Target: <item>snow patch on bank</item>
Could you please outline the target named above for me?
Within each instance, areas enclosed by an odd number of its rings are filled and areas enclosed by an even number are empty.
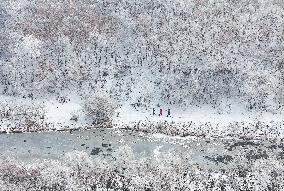
[[[79,119],[77,123],[81,123],[85,121],[84,120],[81,103],[80,101],[72,101],[65,103],[59,103],[58,101],[54,100],[50,100],[45,102],[45,103],[47,122],[54,123],[70,124],[71,122],[71,120],[70,120],[73,115],[77,115],[79,116],[78,120]]]
[[[117,110],[117,113],[114,119],[115,124],[130,124],[134,122],[142,121],[151,122],[165,122],[165,121],[169,123],[173,122],[178,123],[186,122],[203,123],[220,124],[227,125],[233,122],[246,122],[251,123],[257,121],[264,122],[268,122],[272,121],[277,122],[284,120],[284,115],[280,113],[279,114],[275,114],[268,112],[248,112],[240,103],[239,105],[235,104],[235,105],[231,104],[230,110],[222,110],[223,112],[221,114],[219,110],[206,105],[198,107],[192,106],[186,110],[182,110],[178,108],[172,108],[167,106],[162,108],[164,113],[162,117],[157,115],[159,108],[155,107],[149,109],[139,110],[134,109],[130,104],[126,104]],[[171,110],[171,116],[169,117],[166,116],[166,112],[169,107]],[[152,115],[152,109],[155,108],[156,115]]]

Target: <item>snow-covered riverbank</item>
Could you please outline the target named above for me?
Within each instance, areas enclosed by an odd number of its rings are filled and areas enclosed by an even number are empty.
[[[116,109],[110,127],[114,128],[134,130],[152,134],[159,133],[174,136],[178,136],[223,137],[221,138],[229,137],[253,139],[282,139],[284,136],[284,118],[281,113],[246,112],[244,108],[239,107],[239,111],[235,109],[232,113],[218,113],[213,108],[207,107],[191,108],[187,111],[176,108],[171,109],[171,116],[168,117],[164,116],[153,115],[150,110],[136,110],[127,104]],[[1,96],[1,113],[2,117],[0,127],[1,132],[11,133],[16,132],[36,132],[61,131],[83,130],[97,128],[97,126],[90,123],[82,109],[83,104],[81,99],[75,96],[70,96],[70,100],[63,103],[52,99],[48,101],[38,100],[16,99],[12,97]]]
[[[110,189],[119,190],[129,189],[152,190],[207,190],[222,189],[229,190],[239,189],[246,188],[255,190],[260,186],[264,188],[272,187],[279,188],[284,187],[282,180],[284,176],[283,162],[284,158],[284,149],[283,142],[273,142],[253,140],[219,139],[213,139],[190,137],[178,139],[170,136],[149,135],[133,131],[128,131],[117,129],[97,129],[86,131],[76,131],[71,134],[66,132],[25,133],[21,134],[1,134],[0,157],[0,190],[31,190],[35,189],[42,190],[54,189],[59,190],[70,190],[74,189],[89,190],[99,189],[104,190]]]

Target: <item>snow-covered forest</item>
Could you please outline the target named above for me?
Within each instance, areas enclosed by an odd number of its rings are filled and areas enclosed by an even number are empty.
[[[64,0],[60,1],[54,0],[17,0],[13,1],[3,0],[1,4],[1,30],[0,89],[3,99],[9,97],[21,99],[19,109],[24,105],[38,105],[38,101],[56,100],[61,103],[70,102],[70,95],[77,97],[83,102],[94,97],[102,97],[113,104],[116,109],[127,104],[136,110],[147,110],[149,115],[156,105],[170,107],[182,111],[205,106],[212,108],[220,114],[234,112],[241,108],[243,113],[250,112],[282,114],[284,102],[284,66],[283,62],[284,38],[284,4],[282,0],[243,0],[239,1],[229,0],[216,1],[204,0],[166,0],[144,1],[128,0],[124,1],[110,0],[94,1]],[[7,113],[7,107],[12,107],[5,100],[2,104],[2,111]],[[75,110],[70,118],[78,114]],[[40,103],[39,107],[46,108],[44,104]]]
[[[212,170],[201,170],[197,166],[192,164],[185,158],[180,158],[172,155],[166,154],[155,160],[151,160],[148,158],[141,158],[137,159],[133,158],[132,151],[127,147],[122,147],[114,155],[124,155],[116,161],[103,158],[92,160],[85,152],[76,152],[68,153],[62,161],[55,160],[35,161],[32,166],[24,162],[7,158],[0,161],[0,179],[3,180],[0,185],[1,190],[10,190],[11,188],[16,191],[27,190],[125,190],[166,191],[170,190],[185,191],[190,190],[195,191],[222,190],[235,191],[246,190],[250,191],[261,190],[271,190],[278,191],[283,190],[284,186],[283,181],[284,168],[282,164],[275,160],[271,159],[261,159],[253,163],[242,165],[235,169],[225,169],[220,172]],[[234,162],[239,162],[236,158]]]
[[[118,128],[148,135],[159,135],[189,139],[218,138],[221,143],[223,138],[271,141],[283,150],[284,130],[284,0],[0,0],[0,133],[39,132],[59,131],[91,130],[97,128]],[[212,170],[197,168],[186,159],[168,155],[154,160],[146,157],[139,159],[132,157],[134,151],[126,146],[113,153],[128,153],[129,157],[122,155],[114,160],[103,158],[91,159],[86,151],[75,151],[58,160],[37,161],[30,163],[0,155],[0,190],[96,190],[101,189],[132,190],[284,190],[282,181],[284,174],[282,154],[250,159],[243,164],[239,158],[234,158],[233,162],[240,164],[239,168]]]
[[[172,104],[185,108],[195,105],[207,104],[217,107],[224,100],[231,99],[245,105],[248,110],[258,110],[276,112],[283,108],[284,100],[283,70],[284,22],[284,2],[280,0],[242,0],[238,1],[230,0],[166,0],[144,1],[128,0],[124,1],[112,0],[90,1],[63,0],[59,1],[55,0],[16,0],[12,1],[2,0],[1,8],[1,94],[34,99],[56,95],[64,96],[62,92],[75,92],[79,94],[95,94],[99,91],[105,92],[112,98],[121,103],[128,101],[133,104],[137,103],[143,107],[149,107],[153,104],[161,103]]]

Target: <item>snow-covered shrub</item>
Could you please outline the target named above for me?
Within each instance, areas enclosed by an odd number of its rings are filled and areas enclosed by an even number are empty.
[[[77,122],[79,119],[79,114],[74,112],[70,114],[72,115],[71,116],[70,120],[73,121]]]
[[[121,128],[129,130],[139,131],[145,133],[154,134],[158,133],[173,136],[179,136],[184,137],[188,136],[203,137],[214,137],[223,138],[228,136],[233,137],[245,139],[266,139],[270,140],[277,139],[283,139],[284,137],[283,126],[284,128],[284,121],[278,121],[262,122],[258,121],[250,122],[232,122],[228,124],[212,123],[209,122],[205,123],[200,123],[192,121],[188,122],[174,122],[168,123],[167,121],[161,122],[151,122],[144,120],[146,121],[141,121],[133,122],[129,124],[122,124]]]
[[[0,117],[2,124],[2,131],[19,131],[24,132],[37,131],[42,130],[45,126],[45,113],[44,106],[40,104],[31,102],[29,103],[24,103],[19,101],[11,100],[9,101],[4,101],[0,103]]]
[[[135,190],[168,191],[169,190],[177,191],[182,190],[201,190],[199,191],[221,190],[283,190],[284,186],[284,172],[283,163],[274,158],[264,159],[258,159],[244,165],[240,162],[241,158],[235,158],[232,163],[240,164],[240,166],[214,170],[200,167],[193,165],[189,159],[185,156],[181,156],[175,153],[160,153],[159,158],[151,158],[143,156],[137,158],[133,157],[133,150],[129,147],[125,146],[118,149],[114,154],[115,160],[110,157],[99,156],[95,158],[90,157],[87,153],[75,151],[67,154],[60,160],[50,160],[25,162],[9,158],[0,158],[0,190],[16,190],[28,190],[26,191],[36,190]],[[128,152],[125,157],[124,151]]]
[[[93,96],[89,97],[86,97],[83,104],[83,109],[85,114],[89,121],[90,119],[93,125],[103,125],[110,126],[112,122],[112,118],[114,114],[116,107],[114,103],[115,102],[112,102],[110,98],[98,96]]]

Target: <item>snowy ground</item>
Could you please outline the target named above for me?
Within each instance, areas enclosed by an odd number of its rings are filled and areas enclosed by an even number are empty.
[[[278,121],[283,121],[284,117],[283,113],[275,114],[268,112],[249,112],[240,104],[237,105],[231,104],[230,110],[227,108],[223,108],[222,113],[216,109],[205,105],[200,107],[194,107],[192,106],[186,110],[181,109],[167,106],[163,106],[159,107],[154,106],[156,115],[152,115],[152,108],[148,109],[149,110],[143,109],[137,110],[132,107],[128,102],[121,107],[117,109],[114,118],[114,123],[118,124],[124,124],[141,121],[157,122],[161,121],[176,122],[188,122],[192,121],[196,123],[204,123],[209,122],[213,124],[222,124],[226,125],[233,122],[250,122],[259,121],[263,122]],[[70,119],[73,114],[78,114],[80,117],[78,123],[81,125],[85,123],[84,116],[82,110],[82,102],[79,98],[75,96],[71,96],[71,101],[63,104],[55,100],[52,100],[45,102],[47,114],[47,118],[48,122],[57,123],[70,124]],[[159,108],[163,108],[164,116],[158,116]],[[168,108],[172,109],[171,110],[171,116],[167,118],[166,113]]]
[[[157,115],[159,108],[155,106],[156,115],[152,115],[152,108],[149,110],[143,110],[138,111],[131,107],[131,106],[127,104],[117,110],[119,117],[115,117],[115,121],[118,123],[128,123],[138,121],[151,121],[155,122],[159,121],[178,122],[187,122],[192,121],[196,123],[204,123],[209,122],[214,124],[218,124],[217,123],[226,125],[232,122],[248,122],[259,121],[263,122],[278,121],[284,121],[284,114],[275,114],[267,112],[247,112],[241,105],[237,105],[233,106],[230,112],[219,114],[217,109],[212,109],[214,108],[206,106],[198,107],[191,107],[186,110],[182,110],[178,108],[171,108],[171,116],[167,118],[166,113],[162,116]],[[161,107],[165,113],[169,107]]]
[[[254,124],[259,121],[268,124],[274,128],[274,124],[277,123],[283,126],[284,117],[283,112],[278,114],[274,114],[267,112],[247,112],[245,108],[240,105],[231,104],[229,109],[224,106],[224,108],[214,109],[211,107],[206,106],[198,107],[191,107],[186,110],[167,106],[162,106],[159,108],[163,108],[164,116],[158,116],[159,107],[155,107],[156,115],[152,115],[152,108],[135,110],[129,103],[125,103],[122,107],[118,108],[113,118],[113,127],[116,128],[128,126],[129,128],[140,121],[145,122],[145,124],[156,124],[159,122],[164,122],[180,124],[192,122],[197,127],[208,123],[215,128],[222,130],[222,128],[227,126],[234,122],[245,123],[249,125]],[[33,100],[33,101],[25,99],[0,96],[0,101],[12,104],[16,103],[20,105],[23,104],[38,103],[42,105],[45,111],[45,117],[44,122],[48,124],[53,128],[46,128],[49,129],[63,129],[88,127],[89,126],[83,111],[82,110],[82,101],[77,95],[69,95],[66,103],[60,103],[57,99],[41,100]],[[9,124],[3,124],[6,123],[12,123],[8,121],[3,121],[0,129],[5,130]],[[166,112],[169,107],[171,110],[171,116],[166,118]],[[74,115],[78,116],[78,121],[70,120]],[[282,132],[281,127],[276,127],[276,130]]]

